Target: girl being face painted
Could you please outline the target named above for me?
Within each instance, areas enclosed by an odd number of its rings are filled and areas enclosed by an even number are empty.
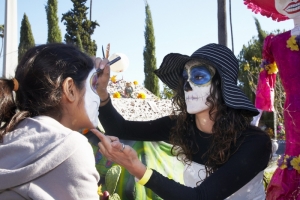
[[[213,77],[215,73],[215,69],[214,68],[196,60],[193,60],[186,63],[183,71],[184,87],[185,99],[187,107],[187,112],[190,114],[194,114],[199,113],[210,108],[206,104],[206,100],[210,93],[211,83],[212,77]]]
[[[100,99],[98,95],[96,89],[97,85],[97,75],[95,67],[94,69],[92,69],[88,76],[86,80],[86,85],[85,83],[86,91],[84,97],[85,104],[85,108],[87,115],[89,118],[94,127],[97,127],[98,123],[98,117],[99,113],[98,111],[100,103]]]

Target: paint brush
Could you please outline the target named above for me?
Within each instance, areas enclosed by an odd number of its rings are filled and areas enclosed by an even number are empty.
[[[115,63],[121,59],[121,57],[119,56],[117,57],[111,61],[107,63],[110,65],[114,64]],[[105,68],[101,69],[99,68],[95,71],[99,74],[102,73],[104,69]]]

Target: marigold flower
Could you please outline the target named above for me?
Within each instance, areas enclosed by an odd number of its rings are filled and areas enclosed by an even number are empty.
[[[113,94],[113,98],[121,98],[121,96],[119,92],[116,92]]]
[[[134,85],[138,85],[138,81],[134,80],[136,81],[133,81]]]
[[[143,93],[138,93],[137,98],[141,99],[145,99],[146,97],[147,96]]]
[[[117,81],[116,76],[118,75],[115,75],[110,78],[113,83],[116,83]]]

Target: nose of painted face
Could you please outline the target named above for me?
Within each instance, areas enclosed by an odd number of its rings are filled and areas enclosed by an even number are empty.
[[[199,61],[195,61],[193,60],[186,63],[183,73],[185,98],[187,107],[187,112],[191,114],[195,114],[203,111],[208,109],[209,108],[206,104],[206,100],[210,93],[211,83],[212,77],[213,77],[215,73],[215,69],[212,67],[202,63]]]

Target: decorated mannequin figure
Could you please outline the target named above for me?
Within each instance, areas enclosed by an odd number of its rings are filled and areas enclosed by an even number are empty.
[[[298,87],[300,75],[300,53],[299,49],[300,41],[300,0],[244,0],[245,3],[253,12],[262,14],[264,16],[270,17],[274,20],[279,21],[290,19],[294,19],[294,29],[277,35],[270,35],[265,38],[263,49],[263,60],[262,65],[265,69],[260,74],[257,90],[256,99],[256,107],[264,111],[273,111],[273,105],[275,77],[274,77],[278,67],[279,74],[286,94],[286,98],[284,106],[284,124],[286,131],[286,147],[284,155],[278,161],[278,167],[274,173],[267,190],[267,200],[278,200],[295,199],[300,200],[300,112],[300,93]],[[268,89],[269,93],[267,94]]]

